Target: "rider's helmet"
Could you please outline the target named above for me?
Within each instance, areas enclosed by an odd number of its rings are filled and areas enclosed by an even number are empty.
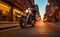
[[[35,10],[38,10],[38,5],[32,5],[31,8]]]

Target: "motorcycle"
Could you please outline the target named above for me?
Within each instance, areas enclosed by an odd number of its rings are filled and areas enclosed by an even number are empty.
[[[36,21],[35,22],[35,17],[29,12],[27,13],[26,14],[21,16],[20,20],[20,24],[21,28],[25,28],[27,25],[31,25],[32,27],[36,26],[34,25]],[[25,16],[26,15],[28,16]]]

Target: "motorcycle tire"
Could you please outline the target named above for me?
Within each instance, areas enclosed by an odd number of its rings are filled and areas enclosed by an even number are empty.
[[[21,28],[25,28],[25,17],[21,17],[20,22],[20,24]]]

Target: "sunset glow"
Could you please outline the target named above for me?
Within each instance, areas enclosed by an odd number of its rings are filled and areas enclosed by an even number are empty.
[[[43,20],[44,15],[46,11],[44,10],[46,10],[47,0],[35,0],[35,4],[37,4],[38,5],[41,18]]]

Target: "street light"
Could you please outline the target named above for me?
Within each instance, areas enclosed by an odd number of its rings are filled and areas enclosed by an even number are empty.
[[[50,5],[50,3],[47,4]]]

